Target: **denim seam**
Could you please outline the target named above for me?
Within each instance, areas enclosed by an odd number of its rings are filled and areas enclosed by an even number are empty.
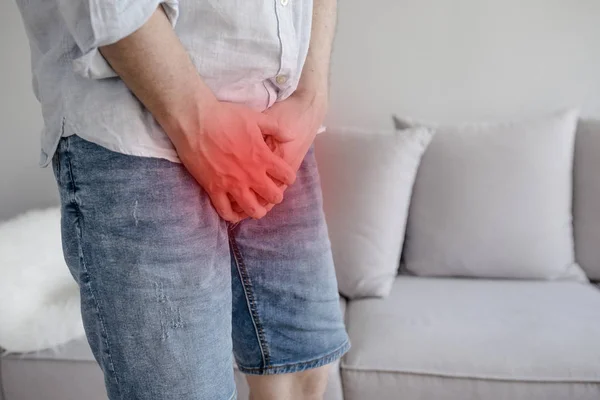
[[[229,399],[230,400],[236,400],[237,398],[237,388],[236,390],[235,388],[233,393]]]
[[[271,375],[289,373],[299,372],[314,368],[317,368],[331,363],[342,357],[347,352],[350,347],[350,343],[349,340],[345,340],[343,344],[332,351],[320,357],[307,361],[296,363],[280,365],[269,366],[263,369],[252,367],[245,367],[238,364],[237,366],[239,371],[246,374],[255,375]]]
[[[252,284],[248,275],[241,253],[233,236],[232,227],[229,231],[229,240],[238,272],[241,280],[247,304],[249,308],[251,316],[259,344],[263,365],[259,369],[261,370],[267,367],[270,363],[270,356],[264,331],[264,329],[259,317],[257,308],[256,299],[254,295]]]
[[[53,170],[56,181],[60,184],[61,180],[61,160],[60,149],[58,146],[53,157],[50,161],[54,170]]]
[[[95,310],[99,320],[102,332],[103,339],[105,343],[107,356],[109,364],[109,369],[113,376],[120,398],[123,399],[123,395],[120,386],[118,378],[110,350],[110,343],[104,319],[102,316],[102,311],[96,295],[89,278],[89,274],[87,269],[83,252],[83,235],[81,225],[81,221],[82,217],[76,193],[77,191],[71,161],[69,157],[65,157],[67,171],[72,189],[72,197],[71,202],[73,205],[76,212],[76,228],[78,243],[78,252],[80,264],[86,277],[85,281],[83,282],[89,291],[95,306]],[[66,153],[69,153],[69,140],[67,137],[66,142]]]

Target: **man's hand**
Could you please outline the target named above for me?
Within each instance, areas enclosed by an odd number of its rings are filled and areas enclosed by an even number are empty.
[[[295,180],[295,172],[282,158],[271,151],[265,142],[264,137],[272,138],[279,143],[289,140],[290,135],[280,129],[276,120],[270,116],[254,111],[243,105],[215,101],[212,105],[203,108],[198,122],[192,121],[190,126],[181,126],[177,131],[181,134],[172,134],[171,138],[180,158],[188,170],[206,191],[219,215],[227,221],[236,222],[248,216],[257,219],[262,218],[266,213],[265,204],[279,204],[283,199],[283,190],[275,182],[282,182],[289,185]],[[232,210],[231,199],[239,206]]]
[[[265,114],[273,116],[280,124],[290,130],[294,136],[294,140],[286,143],[282,143],[267,137],[266,140],[272,150],[277,154],[281,156],[297,171],[312,143],[325,115],[328,102],[328,81],[330,57],[335,28],[337,0],[313,0],[313,9],[311,38],[308,52],[297,89],[292,96],[268,109]],[[272,208],[273,204],[266,205],[267,211]],[[282,189],[287,189],[287,185],[281,185]]]
[[[297,172],[306,154],[310,148],[314,140],[315,136],[323,121],[326,110],[326,104],[313,97],[296,92],[285,100],[274,105],[269,109],[265,111],[265,114],[274,118],[278,125],[283,127],[292,134],[292,140],[284,142],[273,136],[266,137],[265,140],[272,151],[281,157]]]
[[[283,189],[278,188],[274,181],[290,183],[295,180],[295,173],[289,165],[270,151],[263,139],[263,135],[274,135],[281,141],[285,141],[287,137],[272,118],[243,106],[219,102],[210,89],[202,80],[172,28],[162,8],[158,7],[150,19],[139,29],[130,35],[112,44],[100,47],[100,51],[115,71],[160,124],[173,143],[180,158],[189,171],[206,191],[220,216],[227,221],[236,222],[245,217],[261,218],[267,211],[259,204],[257,196],[272,204],[282,201]],[[240,205],[239,212],[232,211],[231,206],[232,199]]]
[[[313,96],[309,96],[297,92],[283,101],[277,103],[263,113],[270,117],[287,132],[291,133],[292,140],[283,141],[276,135],[265,136],[264,140],[273,153],[284,160],[293,170],[297,171],[311,146],[324,118],[326,109],[325,102],[319,100]],[[271,210],[276,203],[267,201],[259,198],[260,205],[267,211]],[[232,203],[232,209],[237,213],[241,213],[244,209],[236,203]],[[279,180],[277,183],[280,190],[285,191],[289,184]]]

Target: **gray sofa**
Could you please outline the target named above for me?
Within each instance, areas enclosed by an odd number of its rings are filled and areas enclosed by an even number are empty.
[[[386,299],[368,299],[353,301],[346,308],[346,319],[353,347],[343,361],[332,370],[325,400],[396,400],[543,399],[548,400],[599,399],[600,394],[599,326],[600,288],[573,283],[496,282],[398,277],[391,295]],[[14,355],[2,359],[2,377],[7,400],[106,400],[102,376],[85,341],[79,340],[54,351],[46,351],[36,354]],[[240,400],[246,400],[248,391],[243,376],[236,372]],[[540,332],[554,332],[549,337]]]
[[[600,289],[592,283],[564,280],[463,279],[447,277],[423,277],[401,274],[394,278],[389,296],[381,298],[340,299],[353,349],[332,369],[326,400],[478,400],[600,400]],[[102,376],[85,341],[77,340],[58,349],[31,354],[11,355],[1,359],[2,379],[6,400],[101,400],[106,398]],[[593,123],[578,131],[575,149],[574,178],[574,210],[575,256],[591,279],[600,279],[600,205],[600,124]],[[246,400],[248,392],[242,374],[236,373],[240,399]],[[345,266],[337,264],[339,279]]]

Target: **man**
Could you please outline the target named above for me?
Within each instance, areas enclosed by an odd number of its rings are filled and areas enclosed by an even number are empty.
[[[67,264],[80,287],[82,313],[88,341],[103,371],[109,399],[188,400],[235,399],[232,351],[239,369],[247,374],[252,400],[322,399],[329,366],[350,347],[341,316],[312,143],[326,112],[329,59],[335,21],[335,0],[273,0],[267,1],[171,0],[18,0],[31,44],[35,94],[41,102],[46,127],[42,136],[42,166],[52,162],[61,197],[63,248]]]

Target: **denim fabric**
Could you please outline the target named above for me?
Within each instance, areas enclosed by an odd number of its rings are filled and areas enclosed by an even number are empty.
[[[62,203],[62,230],[65,259],[81,291],[81,306],[87,337],[94,354],[103,371],[110,399],[178,400],[223,399],[235,398],[232,350],[241,371],[253,374],[273,374],[300,371],[329,363],[342,356],[350,348],[338,301],[337,286],[322,207],[320,187],[313,151],[309,152],[298,173],[297,180],[285,193],[285,200],[261,220],[246,220],[232,226],[220,219],[212,207],[208,197],[182,165],[162,159],[138,157],[116,153],[75,136],[61,139],[53,164]]]

